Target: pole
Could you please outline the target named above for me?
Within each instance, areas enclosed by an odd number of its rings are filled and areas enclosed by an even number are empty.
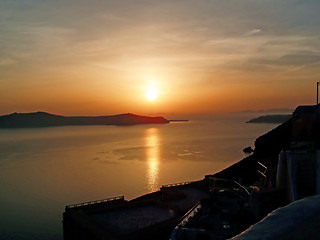
[[[319,84],[320,82],[317,82],[317,98],[316,113],[316,125],[315,129],[316,133],[315,136],[316,144],[316,148],[318,148],[319,140],[319,130],[320,132],[319,125]]]
[[[317,82],[317,94],[316,105],[320,104],[319,103],[319,82]]]

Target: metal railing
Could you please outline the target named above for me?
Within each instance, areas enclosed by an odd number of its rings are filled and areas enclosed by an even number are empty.
[[[180,183],[177,183],[164,185],[160,188],[166,188],[170,187],[181,186],[186,185],[192,183],[190,182],[184,182]]]
[[[96,204],[106,203],[114,201],[120,200],[124,201],[124,196],[118,196],[116,197],[108,198],[104,199],[91,201],[75,204],[68,205],[67,204],[66,209],[76,208],[81,207],[88,206]]]
[[[265,178],[267,178],[267,174],[266,176],[267,172],[267,167],[261,163],[260,162],[256,162],[258,163],[258,168],[259,166],[260,170],[259,169],[257,170],[259,174]]]

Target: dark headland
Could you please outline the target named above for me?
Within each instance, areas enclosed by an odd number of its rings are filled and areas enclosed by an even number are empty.
[[[0,128],[34,128],[41,127],[64,126],[69,126],[92,125],[114,125],[123,126],[127,125],[148,124],[160,124],[169,123],[169,121],[163,117],[153,117],[136,115],[131,113],[108,116],[72,116],[68,117],[66,116],[56,115],[44,112],[34,112],[32,113],[14,113],[7,115],[0,116]]]
[[[291,117],[291,115],[263,115],[265,116],[260,116],[256,118],[250,119],[252,120],[247,121],[247,123],[283,123],[290,119]]]
[[[174,120],[170,119],[169,122],[186,122],[190,121],[186,119],[172,119]]]

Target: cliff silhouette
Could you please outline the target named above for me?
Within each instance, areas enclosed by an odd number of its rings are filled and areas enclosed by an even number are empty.
[[[289,115],[268,115],[260,116],[256,118],[251,119],[246,123],[283,123],[290,119],[291,117],[291,115],[287,114]]]
[[[276,169],[279,155],[282,149],[290,149],[290,144],[292,140],[292,117],[290,119],[268,132],[262,135],[255,140],[253,154],[232,165],[225,169],[213,175],[215,176],[213,177],[230,179],[237,181],[240,179],[243,184],[252,184],[252,179],[258,180],[259,176],[257,173],[258,162],[260,162],[266,166],[270,169]]]
[[[34,112],[32,113],[14,113],[7,115],[0,116],[0,128],[36,128],[41,127],[64,126],[69,126],[92,125],[118,125],[123,126],[127,125],[148,124],[160,124],[169,123],[169,121],[163,117],[156,117],[142,116],[129,113],[109,116],[74,116],[68,117],[66,116],[56,115],[44,112]]]

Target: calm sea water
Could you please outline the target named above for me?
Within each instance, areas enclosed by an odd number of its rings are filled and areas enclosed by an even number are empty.
[[[62,240],[62,215],[65,205],[123,195],[127,199],[131,199],[146,193],[157,190],[164,184],[175,183],[202,179],[205,175],[217,172],[245,157],[242,149],[247,146],[252,146],[255,138],[277,126],[273,124],[245,124],[250,116],[235,115],[227,117],[215,117],[204,120],[197,120],[184,123],[173,123],[162,125],[147,125],[123,127],[107,126],[58,127],[35,129],[0,129],[0,239],[47,239]]]

